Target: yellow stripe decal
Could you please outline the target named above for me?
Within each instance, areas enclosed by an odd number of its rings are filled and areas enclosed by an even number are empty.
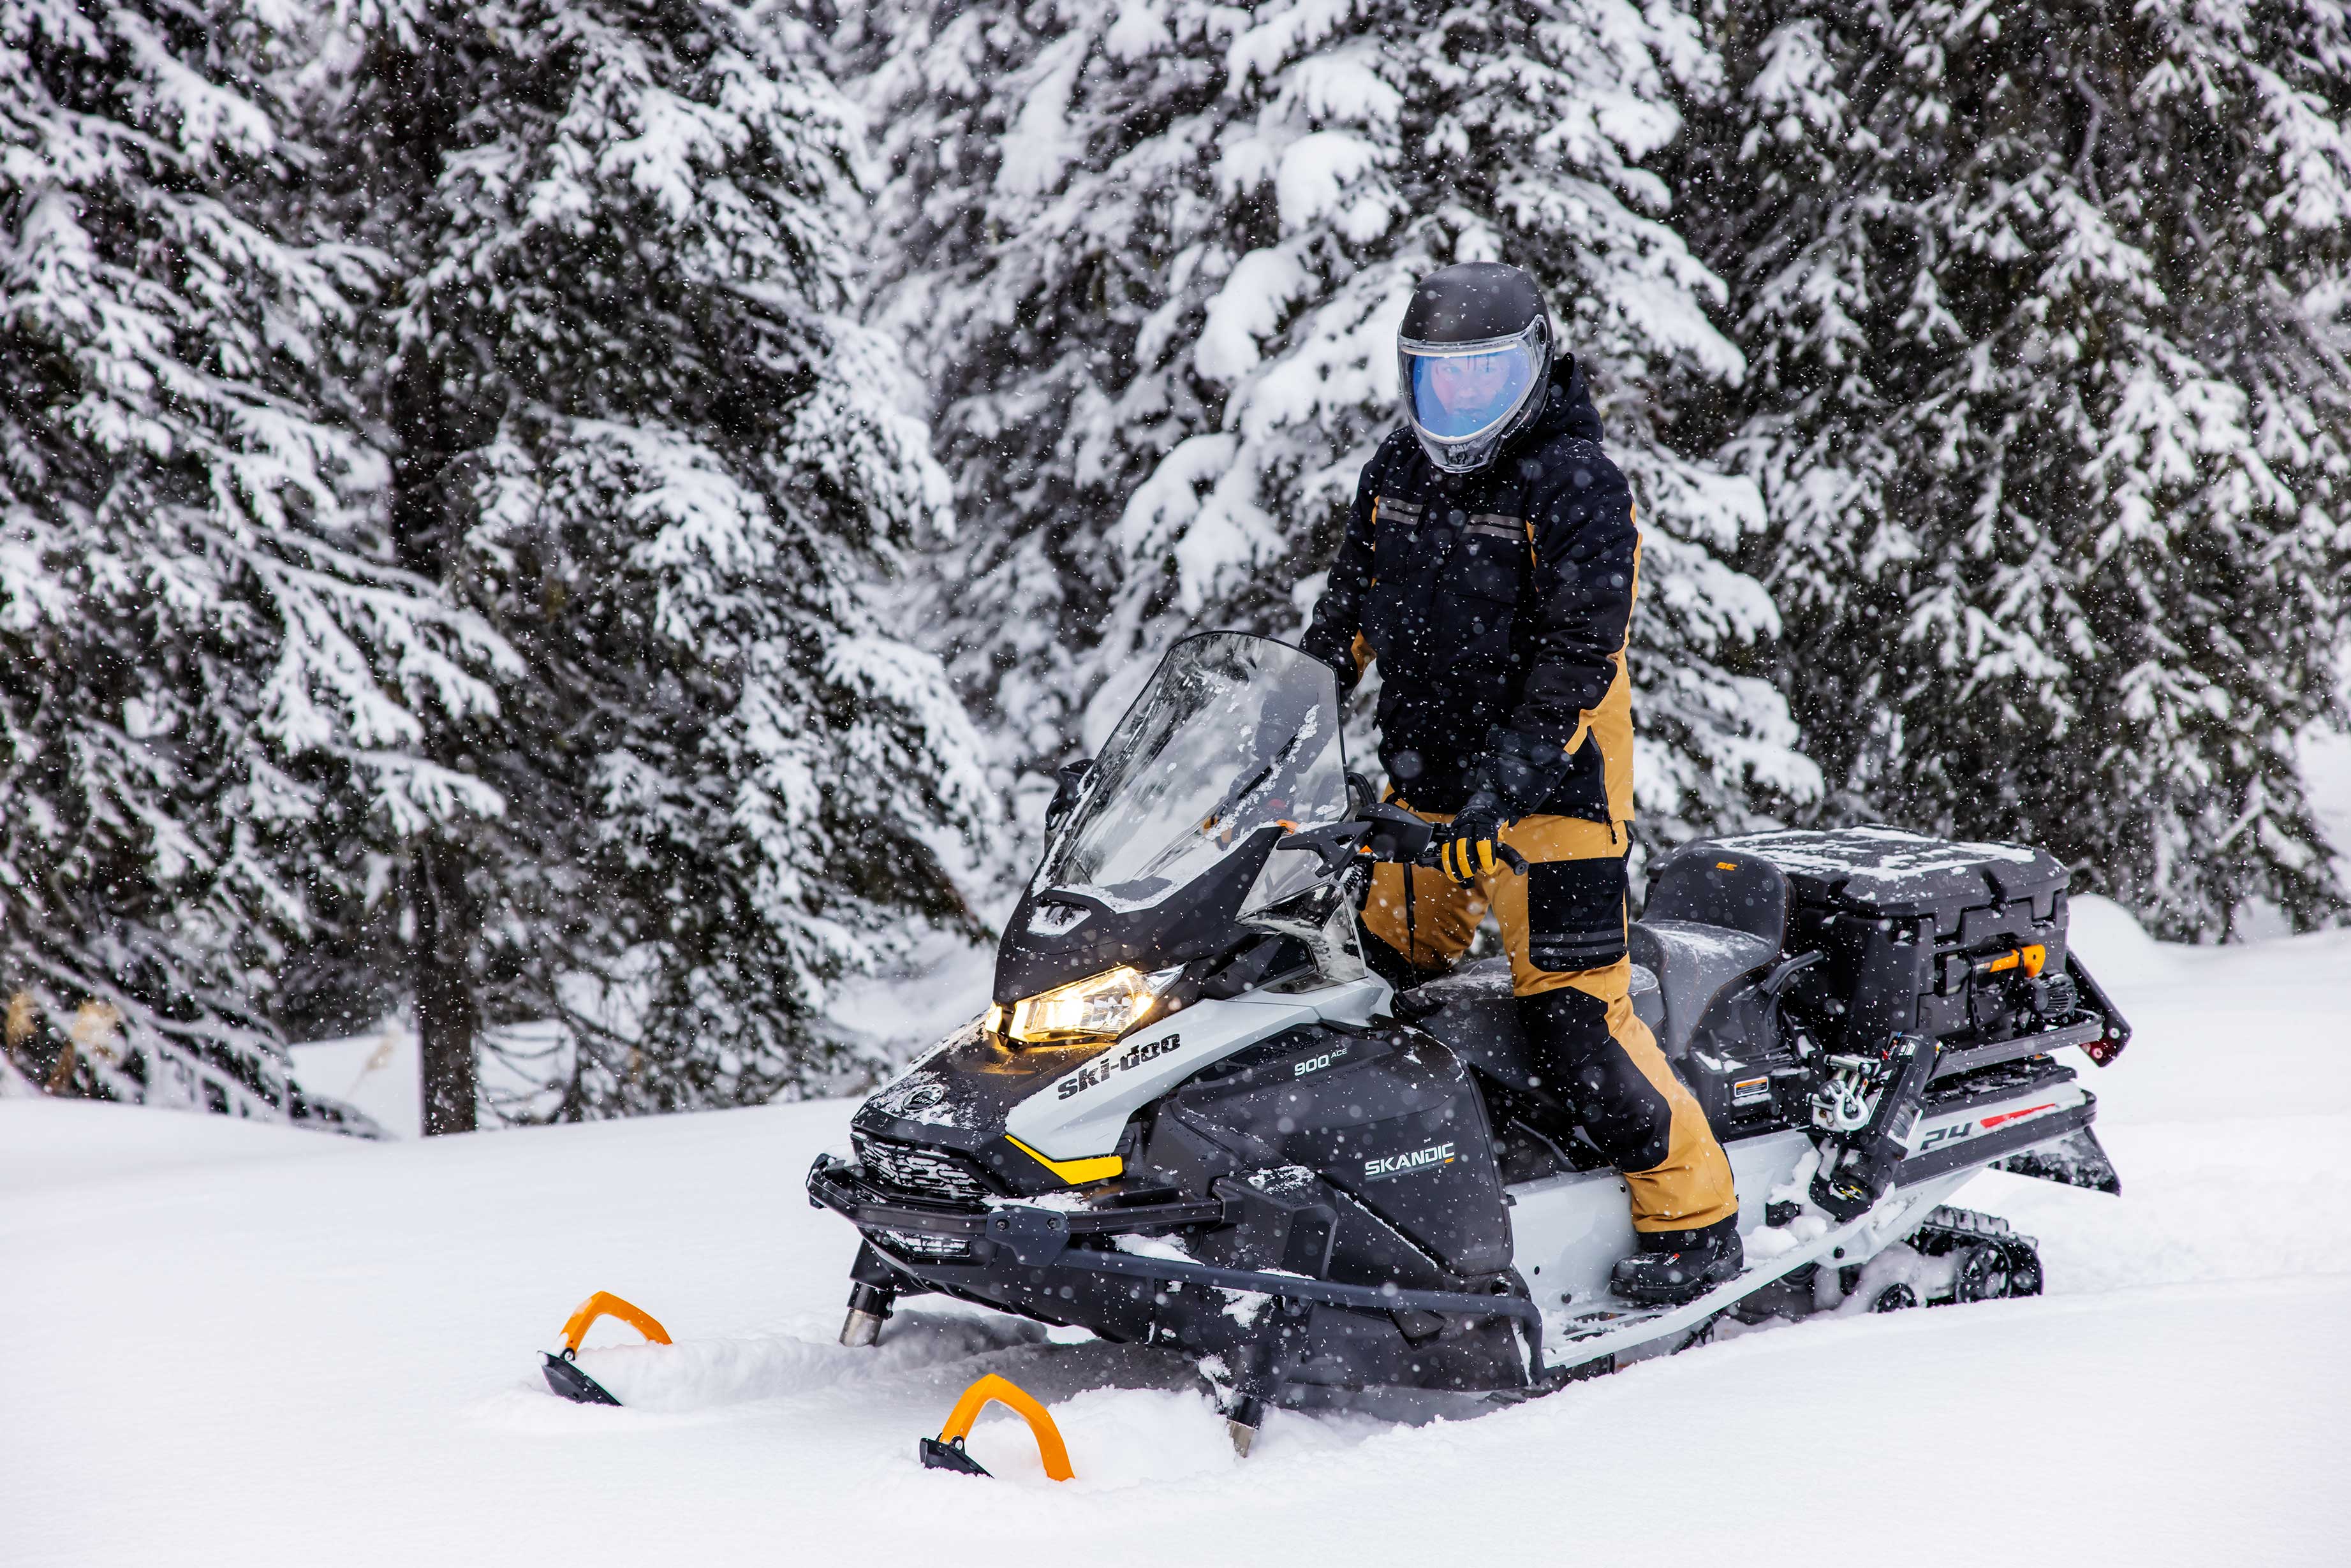
[[[1117,1176],[1123,1172],[1123,1159],[1115,1155],[1060,1161],[1049,1157],[1008,1133],[1005,1136],[1008,1142],[1042,1165],[1068,1185],[1076,1186]]]

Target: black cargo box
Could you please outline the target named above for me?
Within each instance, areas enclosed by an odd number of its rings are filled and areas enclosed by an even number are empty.
[[[1886,826],[1823,831],[1782,831],[1716,841],[1718,847],[1766,858],[1788,876],[1799,904],[1804,907],[1897,918],[1932,915],[1937,943],[1970,946],[2015,932],[2015,923],[2028,904],[2033,922],[2062,924],[2062,901],[2070,875],[2064,867],[2046,852],[2023,846],[1939,840]]]
[[[1749,911],[1771,909],[1775,868],[1787,883],[1782,950],[1792,955],[1820,949],[1830,960],[1804,972],[1791,998],[1812,1001],[1817,1022],[1851,1049],[1872,1049],[1896,1032],[1925,1032],[1954,1045],[2003,1040],[2043,1027],[2040,1009],[2070,1008],[2070,990],[2053,995],[2035,979],[2066,976],[2066,868],[2043,852],[2013,844],[1955,842],[1876,826],[1826,831],[1780,831],[1694,842],[1661,862],[1651,882],[1648,918],[1708,919],[1707,907],[1736,904],[1736,918],[1712,914],[1714,922],[1756,928]]]

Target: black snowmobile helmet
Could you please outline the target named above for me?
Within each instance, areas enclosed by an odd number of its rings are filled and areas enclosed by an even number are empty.
[[[1433,465],[1448,473],[1468,473],[1483,467],[1538,415],[1547,394],[1554,348],[1548,314],[1533,278],[1520,267],[1497,263],[1466,263],[1445,267],[1420,282],[1411,298],[1399,335],[1399,381],[1405,413]]]

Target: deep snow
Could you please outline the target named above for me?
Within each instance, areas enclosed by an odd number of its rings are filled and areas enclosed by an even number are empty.
[[[845,1102],[381,1145],[159,1111],[44,1101],[0,1101],[0,1255],[13,1324],[0,1344],[0,1563],[1153,1563],[1456,1561],[1803,1563],[1948,1556],[1973,1563],[2344,1563],[2351,1376],[2339,1349],[2351,1303],[2351,931],[2224,950],[2158,947],[2108,906],[2083,901],[2077,941],[2140,1029],[2120,1065],[2085,1071],[2126,1188],[2120,1200],[1995,1174],[1961,1195],[2043,1239],[2047,1298],[1795,1326],[1703,1348],[1475,1421],[1416,1428],[1276,1412],[1254,1458],[1235,1462],[1211,1411],[1169,1363],[929,1303],[903,1308],[878,1353],[833,1347],[852,1234],[799,1196],[807,1161],[842,1140]],[[1008,1416],[985,1417],[970,1445],[997,1481],[922,1472],[913,1455],[966,1382],[993,1368],[1054,1402],[1080,1478],[1055,1488]],[[578,1408],[547,1396],[534,1369],[572,1305],[601,1287],[655,1312],[681,1343],[664,1352],[606,1324],[587,1359],[633,1406]]]

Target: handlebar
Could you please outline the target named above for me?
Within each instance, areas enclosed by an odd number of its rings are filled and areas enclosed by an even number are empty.
[[[1348,821],[1291,833],[1280,841],[1277,848],[1313,851],[1322,858],[1327,872],[1334,872],[1357,860],[1437,868],[1438,850],[1434,823],[1385,804],[1374,804]],[[1529,869],[1528,860],[1511,846],[1498,842],[1494,846],[1496,859],[1515,873],[1525,874]]]

